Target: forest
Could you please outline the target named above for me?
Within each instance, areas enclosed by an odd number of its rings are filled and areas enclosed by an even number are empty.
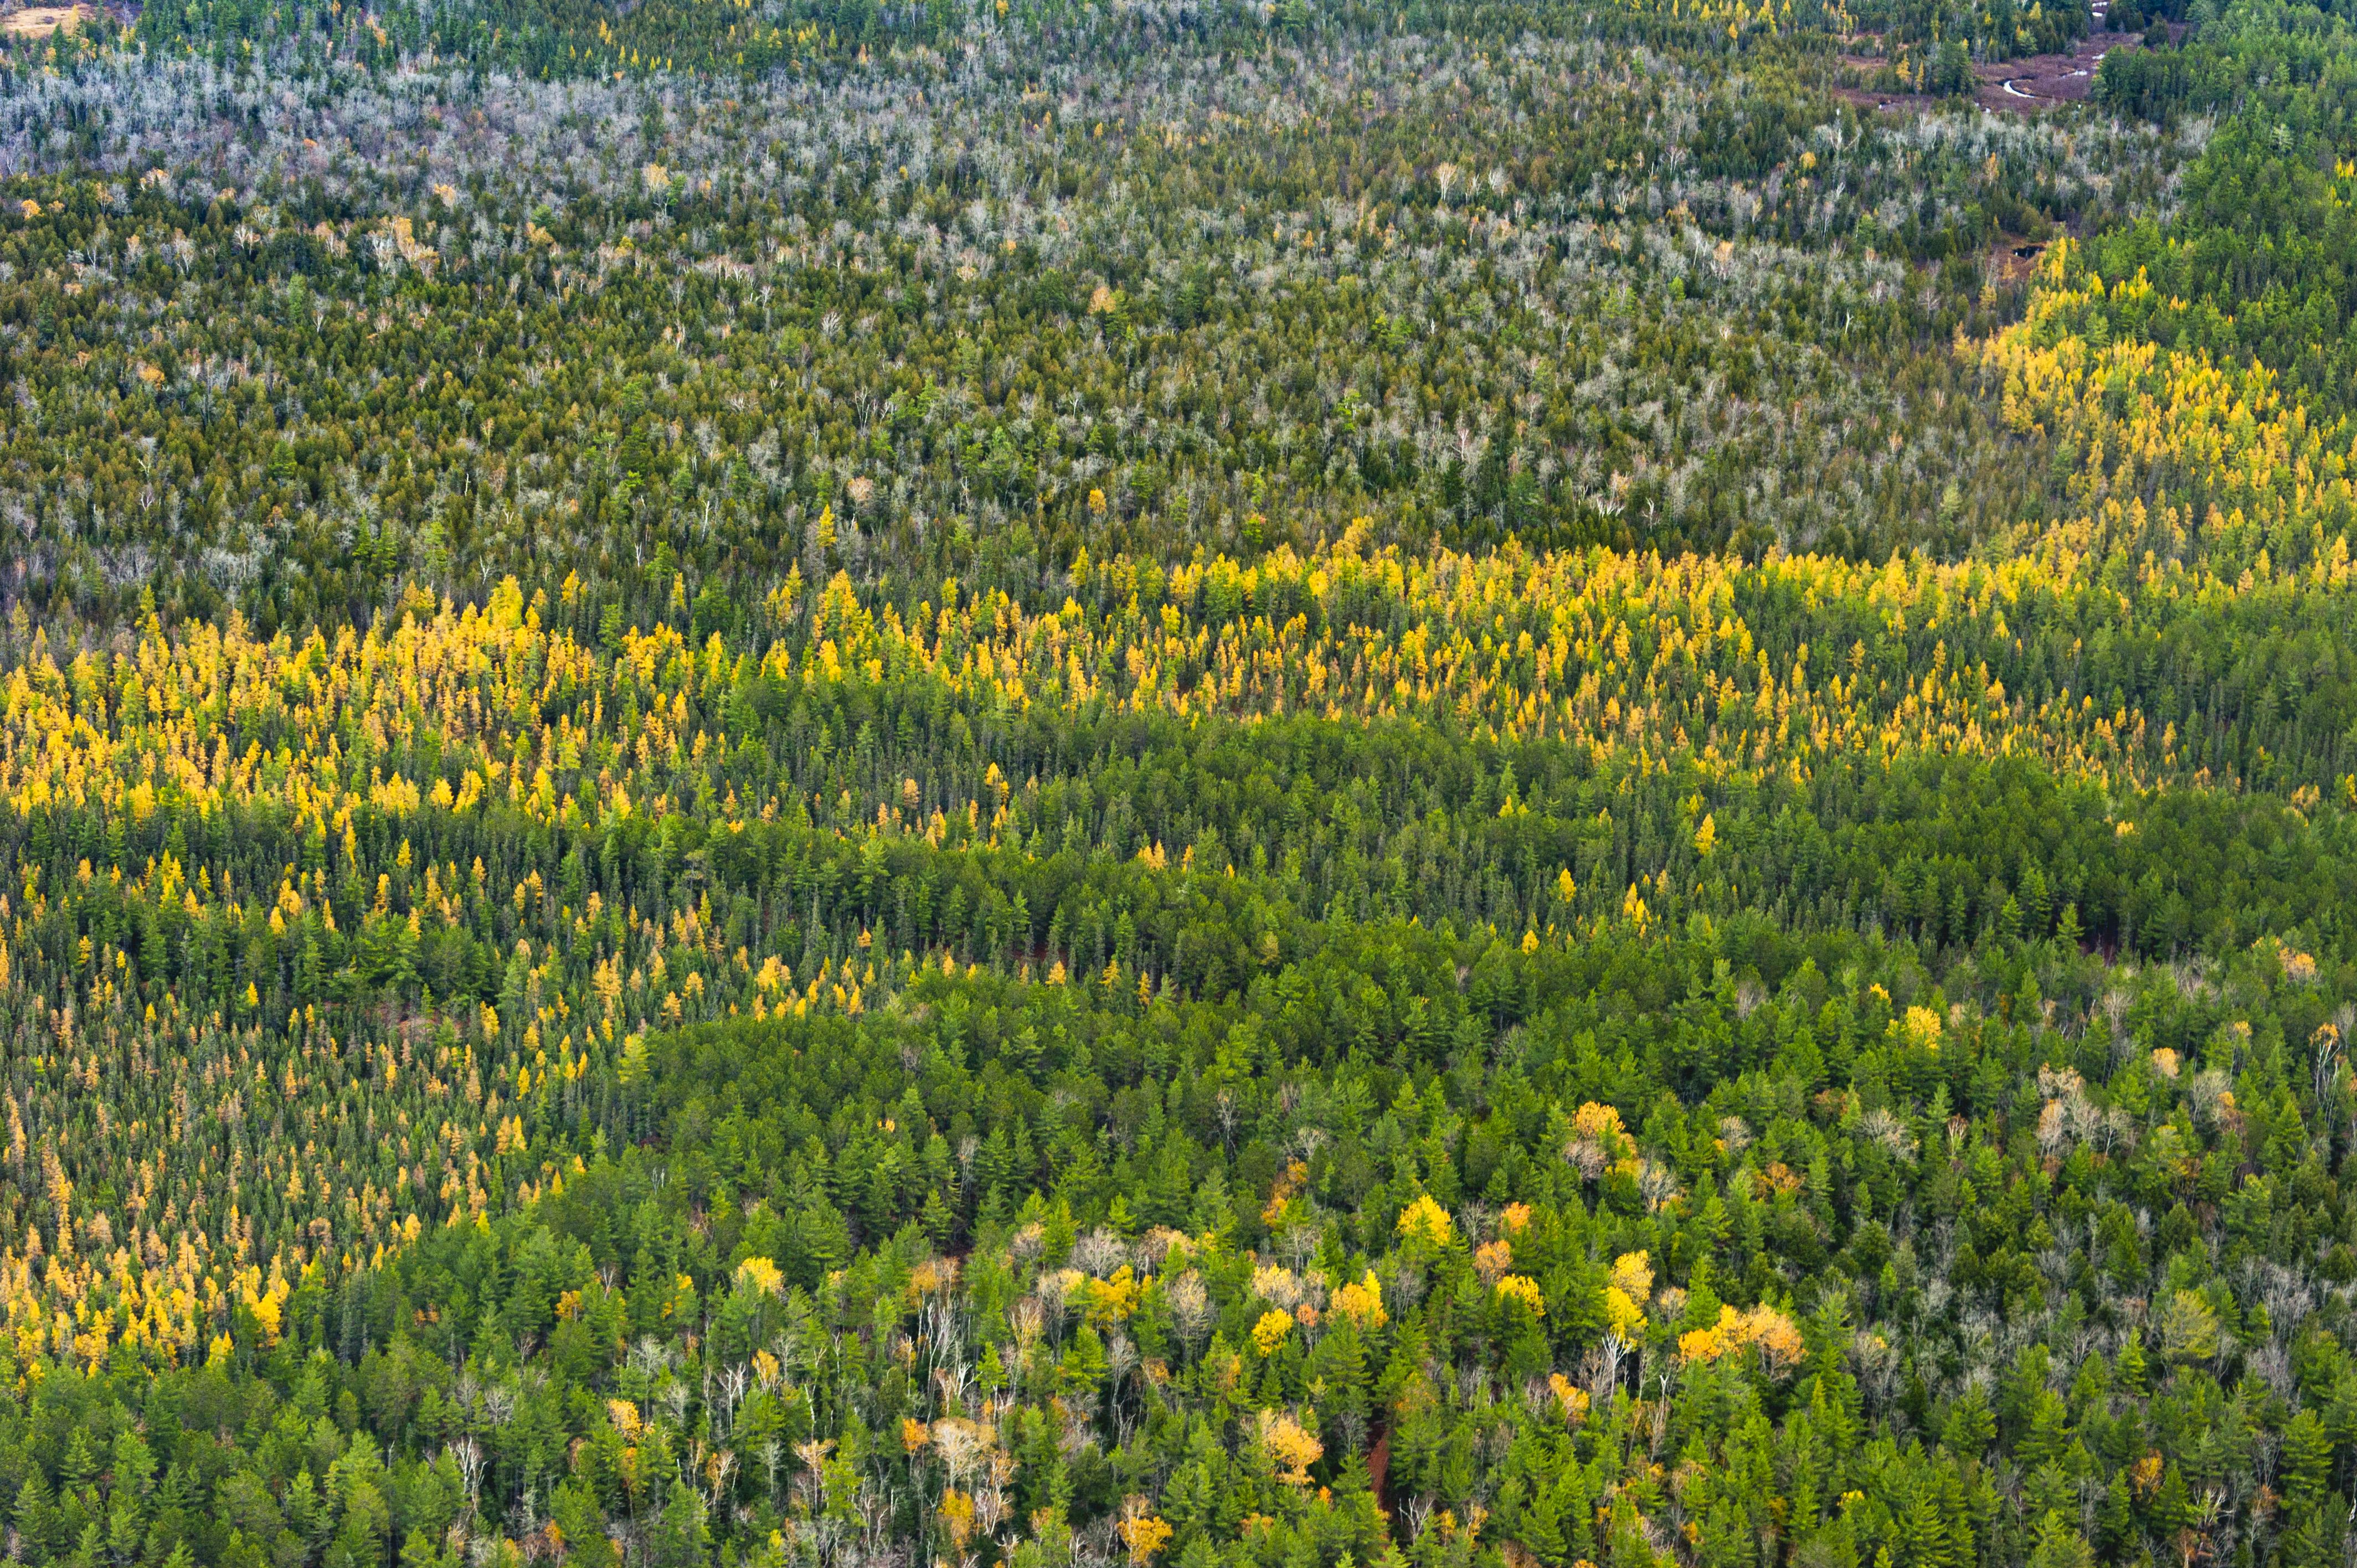
[[[0,1533],[10,1562],[64,1568],[2344,1568],[2357,1536],[2357,10],[2346,0],[155,0],[0,44]],[[2009,101],[2010,62],[2079,50],[2084,98]]]

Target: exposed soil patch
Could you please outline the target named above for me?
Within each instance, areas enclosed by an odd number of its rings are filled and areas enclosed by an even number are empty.
[[[1930,96],[1900,90],[1885,91],[1870,88],[1842,86],[1832,90],[1835,98],[1862,109],[1885,109],[1901,113],[1930,106],[1937,101]],[[1841,66],[1868,79],[1880,72],[1889,62],[1884,59],[1842,52],[1835,58]],[[1867,40],[1854,38],[1852,44]]]
[[[1863,110],[1885,110],[1895,113],[1917,111],[1934,106],[1939,101],[1928,95],[1900,91],[1883,91],[1848,87],[1835,87],[1831,90],[1833,96]]]
[[[92,11],[91,7],[77,4],[64,6],[47,5],[25,7],[0,16],[0,32],[12,37],[45,37],[60,30],[73,32]]]
[[[2046,248],[2045,243],[2009,235],[2001,235],[1989,252],[1988,275],[1997,283],[2013,283],[2027,279],[2035,269]]]

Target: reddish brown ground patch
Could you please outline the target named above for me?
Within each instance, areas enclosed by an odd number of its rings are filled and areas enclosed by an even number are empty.
[[[1996,282],[2007,284],[2026,280],[2034,270],[2046,247],[2041,243],[2013,236],[2001,236],[1989,253],[1989,275]]]
[[[1900,91],[1885,91],[1868,87],[1840,86],[1832,90],[1835,97],[1858,108],[1867,110],[1889,110],[1895,113],[1906,113],[1930,106],[1936,101],[1925,95]],[[1846,53],[1835,56],[1838,63],[1847,70],[1869,81],[1882,70],[1888,62],[1880,58]]]
[[[1880,110],[1897,113],[1912,112],[1932,107],[1938,101],[1925,95],[1845,87],[1836,87],[1831,90],[1835,97],[1862,110]]]
[[[2030,113],[2050,102],[2083,101],[2090,95],[2102,59],[2110,49],[2140,49],[2142,42],[2132,36],[2102,32],[2082,38],[2072,51],[1984,64],[1975,67],[1981,84],[1974,96],[1981,107],[2000,112]]]
[[[2099,32],[2081,40],[2072,50],[1975,66],[1978,84],[1973,97],[1981,108],[1998,113],[2029,113],[2054,102],[2084,101],[2090,96],[2103,56],[2111,49],[2141,49],[2141,38],[2134,35]],[[1902,114],[1935,108],[1941,101],[1928,94],[1861,86],[1843,86],[1833,89],[1834,96],[1858,108]],[[1857,78],[1871,80],[1887,63],[1879,58],[1845,53],[1835,59]]]

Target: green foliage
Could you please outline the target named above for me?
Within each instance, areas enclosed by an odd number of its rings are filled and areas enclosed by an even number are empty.
[[[1995,326],[1978,260],[2002,231],[2098,226],[2158,190],[2178,149],[2147,130],[1955,121],[1918,129],[1858,115],[1813,90],[1826,65],[1803,47],[1764,41],[1738,72],[1709,54],[1630,58],[1590,38],[1360,30],[1332,46],[1236,58],[1220,32],[1105,19],[1069,24],[973,22],[959,56],[1028,39],[1039,66],[969,71],[913,45],[845,69],[723,81],[511,78],[408,43],[398,63],[310,62],[290,43],[212,60],[118,49],[0,99],[0,135],[21,148],[0,219],[0,365],[19,392],[0,414],[0,506],[20,535],[11,598],[104,625],[150,593],[167,618],[242,611],[262,627],[365,620],[410,580],[471,595],[506,573],[548,589],[575,573],[637,621],[727,622],[796,562],[813,581],[834,564],[913,588],[950,574],[1038,598],[1082,545],[1182,558],[1198,544],[1246,554],[1337,535],[1363,514],[1379,539],[1883,555],[1898,545],[1954,550],[1993,527],[2039,516],[2042,459],[1992,420],[1949,342]],[[1900,261],[1943,258],[1951,285],[1927,295]],[[612,24],[692,37],[653,4]],[[424,173],[407,154],[413,116],[440,149]]]
[[[0,94],[0,1490],[12,1556],[37,1568],[756,1568],[910,1562],[1003,1568],[1892,1568],[2343,1560],[2357,1456],[2357,618],[2351,617],[2352,121],[2347,17],[2326,9],[2201,3],[2106,58],[2093,113],[1863,114],[1831,91],[1865,28],[1951,96],[1986,62],[2083,37],[2078,6],[868,4],[156,5],[8,48]],[[2010,250],[2072,231],[2024,295]]]

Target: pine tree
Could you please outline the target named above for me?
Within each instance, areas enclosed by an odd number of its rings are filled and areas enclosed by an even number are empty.
[[[647,1561],[651,1568],[704,1568],[708,1562],[710,1541],[702,1498],[683,1482],[673,1481],[667,1501],[648,1537]]]
[[[2285,1425],[2281,1440],[2281,1466],[2287,1499],[2295,1503],[2314,1501],[2321,1497],[2329,1477],[2332,1455],[2331,1445],[2321,1419],[2310,1409],[2298,1410]]]
[[[399,1568],[446,1568],[446,1558],[427,1531],[422,1529],[412,1529],[407,1534],[398,1558]]]
[[[577,1478],[559,1487],[551,1498],[550,1518],[563,1537],[567,1561],[580,1564],[582,1568],[618,1568],[619,1556],[594,1493]]]
[[[2095,1559],[2093,1551],[2067,1519],[2059,1511],[2050,1511],[2039,1522],[2036,1542],[2028,1558],[2029,1568],[2094,1568]]]
[[[2129,1549],[2137,1538],[2137,1522],[2127,1475],[2125,1469],[2115,1473],[2098,1506],[2097,1522],[2098,1539],[2107,1558],[2115,1558]]]
[[[55,1501],[45,1470],[34,1464],[19,1489],[14,1510],[22,1560],[32,1568],[44,1568],[58,1544],[59,1522]]]
[[[1561,1568],[1566,1561],[1566,1548],[1556,1498],[1551,1490],[1542,1490],[1524,1511],[1519,1533],[1522,1544],[1547,1568]]]

